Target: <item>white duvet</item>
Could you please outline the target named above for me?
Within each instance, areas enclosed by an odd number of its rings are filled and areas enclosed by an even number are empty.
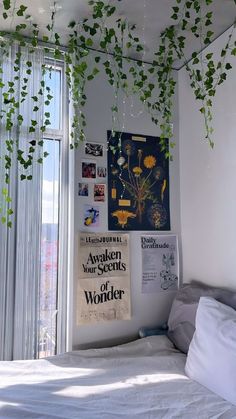
[[[225,419],[236,418],[236,407],[227,402],[198,384],[188,379],[184,373],[184,368],[186,357],[174,349],[170,341],[165,336],[153,336],[124,345],[111,348],[76,351],[42,360],[26,361],[0,362],[0,418],[64,418],[89,419],[138,418],[142,419],[161,418],[181,418],[197,419],[220,418]]]

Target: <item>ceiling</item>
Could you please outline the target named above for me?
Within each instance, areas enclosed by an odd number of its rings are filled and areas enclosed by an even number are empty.
[[[130,23],[136,24],[136,32],[141,41],[145,43],[145,52],[140,54],[132,54],[133,58],[141,59],[147,62],[151,62],[154,57],[154,53],[157,49],[159,36],[163,29],[174,22],[170,17],[172,12],[171,7],[175,4],[175,0],[110,0],[110,3],[114,4],[117,8],[114,20],[120,17],[126,17]],[[67,24],[73,20],[81,20],[91,14],[90,8],[88,5],[88,0],[56,0],[58,10],[56,14],[56,21],[55,26],[57,31],[61,36],[64,44],[66,44],[67,34]],[[214,0],[209,10],[214,10],[214,25],[213,30],[216,38],[232,25],[236,16],[236,8],[234,0]],[[28,12],[32,15],[34,20],[43,28],[49,23],[54,0],[16,0],[17,5],[24,4],[28,7]],[[186,57],[189,59],[193,50],[201,50],[195,37],[189,32],[187,35],[188,41],[188,45],[186,49]],[[9,23],[0,18],[0,28],[10,30]],[[184,63],[176,61],[175,68],[180,68]],[[2,1],[0,7],[0,13],[2,6]]]

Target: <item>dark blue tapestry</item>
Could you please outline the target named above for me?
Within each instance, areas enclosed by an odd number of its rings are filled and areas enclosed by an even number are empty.
[[[148,231],[148,230],[165,231],[170,230],[169,191],[169,161],[161,151],[158,137],[139,135],[128,133],[122,133],[116,132],[114,137],[108,130],[108,207],[108,226],[109,230],[113,230]]]

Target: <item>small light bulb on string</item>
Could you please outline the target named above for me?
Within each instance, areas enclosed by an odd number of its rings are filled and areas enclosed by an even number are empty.
[[[60,4],[59,4],[55,2],[54,2],[52,6],[50,6],[50,10],[55,13],[56,13],[63,8],[62,7]]]
[[[123,102],[122,100],[123,106],[123,111],[122,115],[123,119],[122,132],[123,132],[125,128],[126,116],[126,96],[124,92]]]
[[[123,106],[122,113],[122,127],[121,132],[123,133],[125,131],[126,119],[126,95],[124,91],[124,94],[122,102],[122,108]],[[122,152],[121,147],[121,136],[120,134],[119,143],[119,154],[121,155]]]
[[[53,38],[54,34],[54,30],[56,14],[58,13],[58,11],[62,9],[62,6],[58,4],[55,2],[54,1],[53,5],[50,6],[51,14],[51,22],[50,29],[51,33],[50,42]]]
[[[122,141],[121,143],[122,136],[122,132],[123,134],[125,130],[126,120],[126,95],[124,91],[124,94],[122,102],[122,108],[123,106],[122,113],[122,120],[123,120],[121,132],[119,138],[118,148],[119,150],[119,156],[117,160],[117,164],[118,164],[120,170],[119,175],[119,179],[121,183],[123,188],[120,194],[120,199],[124,199],[123,198],[126,188],[125,183],[124,183],[122,178],[123,168],[123,164],[125,163],[125,159],[122,155]]]
[[[130,106],[130,116],[133,118],[137,118],[141,116],[144,112],[144,105],[141,110],[136,113],[135,114],[134,107],[134,101],[133,96],[130,96],[131,105]]]
[[[122,180],[121,175],[122,177],[122,171],[119,176],[119,178],[122,184],[123,189],[120,195],[120,199],[123,199],[126,188],[125,184]]]

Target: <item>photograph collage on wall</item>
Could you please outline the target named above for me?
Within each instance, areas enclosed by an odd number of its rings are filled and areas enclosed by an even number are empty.
[[[97,229],[100,225],[100,219],[102,211],[102,206],[106,201],[106,184],[107,168],[103,165],[104,151],[104,143],[86,142],[84,146],[84,152],[85,158],[82,158],[81,163],[81,170],[80,175],[81,179],[78,183],[78,195],[83,200],[84,204],[82,210],[83,226],[87,230]]]
[[[170,231],[169,187],[169,161],[161,150],[158,137],[116,132],[114,137],[109,130],[108,133],[109,146],[108,155],[108,230],[150,231]]]

